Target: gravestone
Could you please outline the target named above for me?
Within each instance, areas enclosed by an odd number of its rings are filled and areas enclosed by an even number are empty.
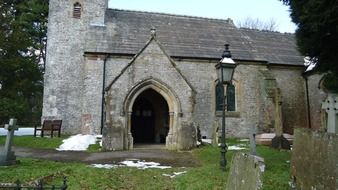
[[[338,94],[335,94],[329,93],[327,98],[322,104],[322,109],[324,109],[326,111],[327,115],[327,124],[326,122],[327,128],[327,132],[330,133],[338,133]]]
[[[233,157],[231,166],[227,182],[226,190],[258,190],[262,189],[263,183],[263,176],[265,168],[265,166],[264,159],[260,157],[252,155],[248,155],[244,153],[240,152],[238,152]]]
[[[13,151],[11,151],[12,142],[14,135],[14,131],[19,129],[18,128],[16,125],[17,120],[15,119],[10,119],[9,124],[6,124],[4,128],[8,130],[7,134],[6,141],[4,148],[0,154],[0,166],[6,166],[16,164],[20,162],[17,159],[16,161],[16,157]]]
[[[292,180],[291,182],[297,190],[338,190],[338,133],[330,133],[319,131],[315,131],[311,129],[299,128],[295,130],[294,136],[295,138],[293,146],[291,161],[291,176]]]
[[[275,130],[276,136],[282,136],[283,132],[283,125],[282,108],[282,99],[280,91],[281,90],[277,88],[275,91],[275,98],[274,96],[275,102],[274,101],[275,107]]]
[[[250,143],[250,154],[253,155],[257,155],[256,150],[256,126],[254,126],[251,128]]]
[[[283,126],[282,107],[282,99],[281,95],[280,90],[281,89],[277,88],[275,90],[274,100],[275,108],[275,134],[276,134],[274,138],[272,139],[271,144],[272,147],[278,149],[290,149],[290,144],[288,140],[283,136]]]
[[[217,123],[213,125],[212,141],[212,145],[218,147],[219,140],[220,136],[219,128],[220,128],[218,123]]]

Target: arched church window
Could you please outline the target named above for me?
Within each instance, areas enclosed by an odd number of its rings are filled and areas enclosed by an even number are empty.
[[[77,18],[80,19],[81,17],[81,9],[82,7],[80,3],[78,2],[76,2],[73,6],[73,18]]]
[[[215,91],[216,97],[216,111],[222,111],[223,107],[223,97],[222,97],[224,89],[223,85],[219,82],[216,85]]]
[[[233,84],[229,84],[228,86],[227,84],[227,111],[236,111],[236,99],[235,86]]]
[[[236,90],[234,85],[233,84],[229,84],[228,86],[227,84],[227,89],[226,94],[227,92],[226,98],[227,98],[226,102],[227,106],[226,111],[236,111]],[[223,96],[224,87],[219,81],[216,85],[215,93],[216,95],[216,111],[222,111],[223,107],[223,99],[222,94]]]

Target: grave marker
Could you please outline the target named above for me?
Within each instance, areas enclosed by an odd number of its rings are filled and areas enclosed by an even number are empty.
[[[327,132],[330,133],[338,133],[338,95],[329,93],[327,98],[322,104],[322,109],[324,109],[326,111],[327,115]]]
[[[279,88],[276,88],[275,91],[274,103],[275,105],[275,132],[276,136],[272,139],[271,144],[273,148],[280,149],[290,149],[290,143],[283,135],[283,126],[282,107],[282,98],[281,93]]]
[[[253,155],[257,155],[256,150],[256,126],[254,126],[251,128],[250,143],[250,154]]]
[[[16,164],[20,162],[17,159],[16,161],[16,157],[13,151],[11,151],[12,142],[14,135],[14,131],[19,129],[18,128],[16,125],[17,120],[15,119],[10,119],[9,124],[6,124],[4,128],[8,130],[7,134],[6,141],[3,151],[0,154],[0,166],[6,166]]]

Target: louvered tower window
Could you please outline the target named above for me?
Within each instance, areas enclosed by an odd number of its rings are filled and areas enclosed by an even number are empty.
[[[76,18],[80,19],[81,17],[81,4],[78,2],[76,2],[73,6],[73,17]]]

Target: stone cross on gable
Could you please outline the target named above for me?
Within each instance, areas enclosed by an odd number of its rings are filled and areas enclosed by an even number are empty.
[[[322,109],[324,109],[326,111],[327,115],[327,132],[330,133],[338,133],[338,95],[329,93],[327,98],[322,104]]]
[[[18,162],[14,153],[14,152],[11,151],[12,142],[14,135],[14,131],[18,129],[18,128],[16,125],[17,120],[15,119],[10,119],[9,124],[6,124],[4,128],[8,130],[7,134],[5,146],[3,150],[0,154],[0,166],[5,166],[14,164],[18,163]]]

